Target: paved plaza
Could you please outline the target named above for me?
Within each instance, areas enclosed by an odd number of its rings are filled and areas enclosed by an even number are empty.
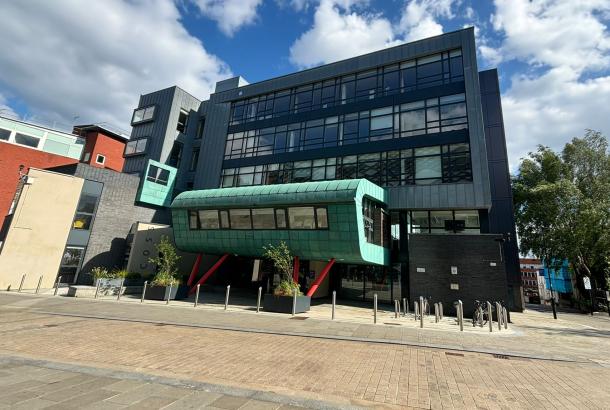
[[[560,314],[560,320],[553,321],[548,313],[532,311],[514,315],[508,331],[458,331],[450,321],[436,328],[433,320],[420,330],[409,317],[396,320],[391,312],[377,325],[346,317],[331,321],[323,305],[295,320],[288,315],[258,313],[241,306],[224,311],[222,306],[210,305],[139,303],[137,299],[100,300],[5,293],[0,293],[0,407],[43,408],[120,408],[130,406],[153,408],[195,408],[209,406],[221,408],[277,408],[281,406],[324,408],[386,407],[391,408],[610,408],[610,319],[601,315]],[[85,378],[80,389],[57,383],[76,377]],[[117,392],[106,386],[131,386],[135,388]],[[68,400],[85,400],[88,404],[70,404]],[[70,394],[68,399],[60,394],[50,395],[55,390]],[[357,307],[343,307],[345,316]],[[91,377],[100,382],[86,381]]]

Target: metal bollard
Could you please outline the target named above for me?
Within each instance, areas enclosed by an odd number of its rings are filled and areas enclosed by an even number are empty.
[[[296,312],[296,306],[297,296],[297,292],[295,288],[293,291],[293,299],[292,312],[292,316],[295,316]]]
[[[36,292],[34,293],[38,294],[40,289],[43,278],[43,275],[41,275],[38,282],[36,290]]]
[[[21,292],[26,276],[26,275],[25,273],[22,277],[19,288],[18,287],[18,292]]]
[[[492,306],[491,304],[488,300],[486,303],[487,307],[488,321],[489,327],[489,331],[492,332],[493,332],[493,325]]]
[[[444,317],[443,306],[442,302],[439,302],[440,319],[441,321]]]
[[[225,302],[224,310],[226,311],[228,307],[229,298],[230,290],[230,285],[227,285],[226,291]]]
[[[503,320],[505,329],[508,329],[508,315],[507,310],[504,306],[503,311]]]
[[[403,298],[403,316],[405,316],[406,317],[408,313],[408,302],[406,298]]]
[[[421,295],[420,297],[420,327],[423,328],[424,322],[424,311],[425,313],[424,299]]]
[[[394,300],[395,316],[395,318],[398,318],[398,301],[396,300]]]
[[[171,297],[172,288],[172,284],[170,283],[169,287],[169,291],[167,293],[166,305],[169,305]],[[166,290],[167,292],[167,288],[166,286]]]
[[[200,288],[200,284],[197,284],[196,288],[196,292],[194,304],[194,308],[196,308],[198,304],[199,298]]]
[[[419,306],[417,301],[414,301],[414,320],[416,321],[418,320],[419,312]]]
[[[141,302],[142,304],[145,298],[145,294],[147,289],[148,281],[145,281],[143,285],[143,288],[141,298]]]
[[[54,296],[57,296],[58,292],[59,285],[61,281],[62,276],[59,276],[56,283],[55,287]]]
[[[121,285],[120,285],[117,297],[117,301],[120,301],[122,290],[123,292],[124,278],[121,282]]]
[[[458,300],[457,312],[458,316],[458,320],[460,328],[460,331],[463,331],[463,304],[461,300]]]
[[[373,303],[373,308],[374,320],[374,324],[378,323],[377,322],[377,294],[374,294]]]
[[[262,292],[262,287],[259,287],[258,290],[257,303],[256,312],[259,313],[260,311],[260,307]]]
[[[501,306],[499,302],[497,302],[495,303],[496,307],[496,313],[498,325],[498,331],[501,331],[502,327],[502,320],[503,312]]]
[[[438,303],[436,303],[434,304],[435,318],[435,323],[438,323],[439,321],[439,308]]]
[[[332,318],[330,319],[334,320],[335,318],[336,299],[336,291],[333,291],[332,296]]]
[[[96,281],[96,289],[94,297],[94,299],[97,299],[98,297],[100,284],[101,280],[98,278]]]

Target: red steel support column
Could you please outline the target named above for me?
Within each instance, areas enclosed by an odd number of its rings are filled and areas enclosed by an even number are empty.
[[[195,261],[190,275],[187,282],[187,286],[191,286],[191,285],[197,274],[199,270],[202,258],[202,253],[199,253],[197,256]]]
[[[196,286],[205,283],[206,280],[221,266],[224,261],[228,258],[229,254],[224,254],[203,276],[190,290],[189,293],[190,294],[194,293],[196,289]]]
[[[294,257],[293,268],[293,279],[294,283],[298,283],[299,275],[299,257],[297,256]]]
[[[315,293],[321,283],[325,278],[328,274],[331,268],[335,262],[335,258],[332,258],[321,272],[312,285],[308,291],[306,295],[310,297]]]

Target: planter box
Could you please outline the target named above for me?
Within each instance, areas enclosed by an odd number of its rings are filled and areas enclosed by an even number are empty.
[[[170,288],[169,286],[159,286],[149,285],[146,290],[145,299],[150,300],[167,300]],[[188,286],[182,285],[177,286],[179,287],[172,287],[171,290],[170,300],[177,300],[184,299],[188,297]]]
[[[266,294],[264,298],[263,305],[264,310],[267,311],[285,313],[292,313],[293,303],[293,296],[276,296],[272,294]],[[296,301],[296,309],[295,313],[301,313],[310,311],[311,297],[307,296],[297,296]]]
[[[118,279],[114,278],[115,279],[107,278],[101,278],[99,279],[100,289],[105,288],[109,288],[114,287],[119,288],[123,282],[123,279],[119,278]],[[95,283],[94,281],[94,285],[95,287]]]

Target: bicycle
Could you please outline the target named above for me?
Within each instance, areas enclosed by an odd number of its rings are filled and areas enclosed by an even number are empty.
[[[484,305],[479,300],[475,300],[475,305],[473,315],[472,323],[474,328],[478,323],[482,327],[487,324],[490,319],[487,310],[483,308]],[[492,306],[492,316],[494,309],[492,304]]]

